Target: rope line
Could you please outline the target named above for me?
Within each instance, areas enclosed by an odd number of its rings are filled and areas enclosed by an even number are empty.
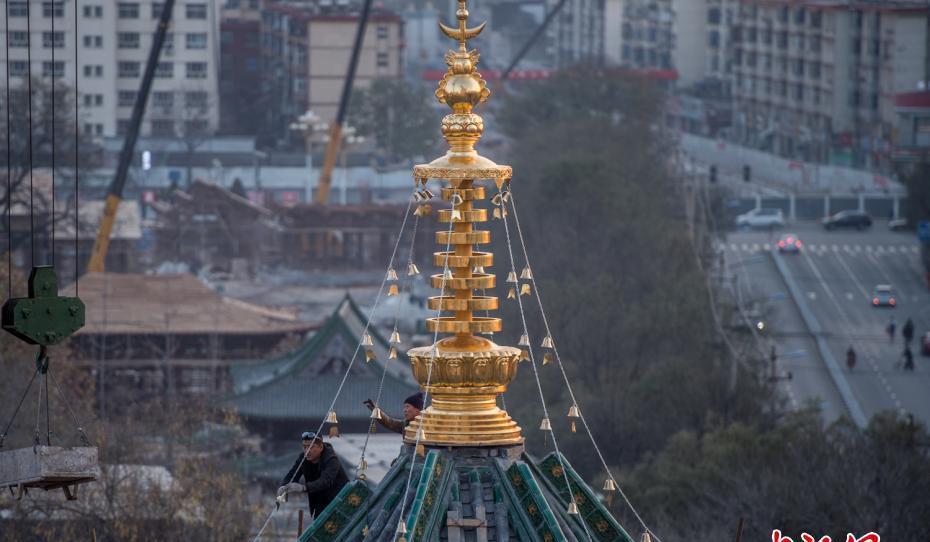
[[[367,448],[377,420],[371,418],[362,450],[360,460],[356,468],[356,476],[357,478],[361,470],[361,466],[366,458]],[[377,392],[375,403],[375,408],[380,408],[384,385],[391,360],[389,351],[389,356],[385,361]],[[415,216],[411,234],[410,244],[407,261],[408,267],[413,263],[413,255],[420,216]],[[393,332],[397,332],[400,315],[403,306],[399,299],[404,290],[400,290],[398,297],[398,305],[393,324]],[[409,275],[407,287],[407,292],[412,294],[415,275]],[[393,346],[389,344],[389,349]]]
[[[51,235],[51,265],[54,266],[55,262],[55,230],[56,208],[55,194],[56,190],[55,160],[56,152],[55,146],[56,136],[56,119],[55,108],[56,88],[55,51],[57,43],[55,36],[56,1],[51,1],[51,69],[50,77],[51,79],[51,219],[50,223]]]
[[[83,428],[79,422],[71,406],[71,405],[50,368],[49,369],[47,375],[50,376],[53,384],[63,404],[64,404],[72,419],[83,444],[89,446],[90,442]]]
[[[30,208],[30,223],[31,267],[35,267],[35,235],[34,212],[34,185],[33,142],[33,119],[32,96],[32,78],[31,45],[32,41],[31,24],[31,5],[28,1],[26,4],[27,42],[27,85],[28,117],[28,152],[29,174]]]
[[[39,371],[38,366],[33,374],[16,407],[2,434],[0,434],[0,448],[2,448],[6,437],[7,437],[12,426],[32,386]]]
[[[387,275],[385,271],[372,308],[369,314],[361,336],[332,401],[326,413],[315,434],[319,436],[326,422],[329,412],[332,412],[356,361],[365,336],[368,332],[373,318],[379,306],[387,279]],[[408,203],[397,239],[392,250],[388,267],[392,268],[396,256],[413,202],[413,197]],[[251,542],[258,542],[278,508],[277,502],[265,522]],[[306,455],[302,455],[302,459],[288,483],[292,483],[300,475],[303,464],[307,461]]]
[[[74,164],[74,244],[75,254],[74,263],[75,297],[79,297],[79,263],[80,259],[79,248],[79,151],[80,144],[79,133],[80,120],[79,113],[80,94],[79,96],[79,70],[78,55],[79,33],[78,0],[74,0],[74,17],[75,21],[74,44],[74,92],[75,98],[74,107],[75,111],[74,137],[75,135]]]
[[[512,273],[516,274],[516,269],[512,245],[502,188],[498,187],[501,216],[504,226]],[[534,354],[534,348],[531,343],[527,348],[545,419],[549,419],[549,414]],[[570,498],[570,502],[575,503],[575,498],[567,473],[563,457],[559,449],[555,432],[550,423],[549,432],[556,452]],[[518,302],[523,332],[528,337],[529,333],[522,300],[522,296],[519,292],[516,297]],[[579,520],[589,540],[593,539],[586,522],[579,516]]]
[[[409,473],[401,505],[399,516],[403,522],[408,497],[412,484],[413,473],[416,462],[416,450],[419,445],[424,432],[422,422],[416,432],[414,446]],[[440,283],[440,297],[445,295],[446,276],[450,268],[449,264],[451,247],[452,234],[455,222],[454,218],[450,212],[450,222],[443,269],[442,277]],[[432,371],[435,364],[439,327],[438,322],[434,333],[427,374],[427,378],[424,388],[424,411],[426,408],[426,403],[429,397],[429,388],[431,381]],[[436,319],[441,318],[443,303],[441,299],[436,312]],[[451,211],[455,211],[456,205],[454,196],[459,192],[456,188],[451,199]],[[395,525],[395,530],[392,540],[396,542],[399,534]],[[414,516],[414,524],[418,516]]]
[[[619,493],[640,524],[644,531],[649,533],[657,542],[661,542],[660,538],[648,527],[623,490],[621,485],[610,470],[584,415],[585,410],[579,407],[579,418],[607,475],[615,484]],[[573,404],[578,406],[578,402],[564,367],[558,348],[558,342],[554,341],[552,349],[558,366]],[[515,223],[523,254],[528,267],[532,269],[529,259],[527,250],[515,203],[515,198],[511,190],[510,199],[510,205],[513,212]],[[534,296],[537,301],[541,317],[547,336],[552,336],[548,320],[542,303],[540,289],[533,273],[530,280],[533,284]]]
[[[7,62],[5,77],[6,81],[6,126],[7,148],[7,223],[8,251],[7,255],[8,261],[8,297],[13,298],[12,275],[12,258],[13,246],[12,223],[12,215],[11,211],[13,198],[12,181],[12,145],[11,122],[11,93],[9,61],[10,53],[9,10],[9,0],[5,4],[5,25],[6,39],[5,46]]]

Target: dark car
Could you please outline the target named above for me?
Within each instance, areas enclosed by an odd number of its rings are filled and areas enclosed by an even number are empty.
[[[833,214],[822,219],[822,223],[825,229],[830,230],[841,228],[853,228],[859,230],[867,229],[872,226],[872,220],[870,216],[863,211],[853,210],[846,210]]]

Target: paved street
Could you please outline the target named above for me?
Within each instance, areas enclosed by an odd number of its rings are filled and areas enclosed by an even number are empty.
[[[779,355],[779,370],[793,372],[794,379],[783,384],[793,406],[815,400],[823,409],[828,420],[848,412],[836,386],[770,254],[780,234],[789,231],[798,234],[805,246],[800,254],[782,254],[788,272],[820,326],[830,350],[867,418],[883,410],[911,413],[930,424],[930,359],[920,354],[920,338],[930,327],[930,292],[923,278],[918,245],[913,233],[890,233],[881,221],[868,232],[827,232],[815,223],[798,224],[771,235],[767,231],[731,233],[722,245],[729,275],[736,275],[745,299],[765,300],[770,339],[774,341]],[[915,322],[915,337],[912,343],[916,367],[914,372],[903,371],[897,364],[903,349],[900,329],[909,316]],[[891,284],[898,293],[897,308],[876,308],[871,305],[872,289],[878,284]],[[846,370],[846,351],[850,345],[858,352],[858,364],[852,372]],[[884,332],[892,314],[896,318],[898,331],[893,343]]]

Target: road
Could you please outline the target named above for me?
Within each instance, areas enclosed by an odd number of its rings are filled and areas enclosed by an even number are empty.
[[[792,226],[771,236],[768,232],[732,232],[721,245],[730,276],[735,276],[744,298],[766,301],[770,334],[767,338],[777,346],[779,371],[791,371],[794,379],[780,383],[793,407],[812,401],[819,405],[828,421],[849,413],[837,387],[783,280],[770,254],[781,232],[797,233],[804,245],[800,253],[782,255],[785,266],[822,330],[822,336],[867,419],[880,412],[891,410],[903,415],[912,414],[930,425],[930,358],[921,356],[920,339],[930,328],[930,290],[923,278],[918,243],[912,233],[890,233],[881,222],[868,232],[825,232],[814,222]],[[899,363],[904,344],[899,331],[908,317],[915,323],[915,336],[910,349],[914,352],[916,369],[912,372],[903,370]],[[871,305],[872,289],[878,284],[890,284],[896,290],[899,302],[896,308],[876,308]],[[853,371],[846,369],[846,351],[851,346],[856,350],[858,362]],[[884,330],[892,316],[896,319],[898,331],[892,342]]]

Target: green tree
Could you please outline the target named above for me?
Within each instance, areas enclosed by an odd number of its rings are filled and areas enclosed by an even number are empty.
[[[382,78],[373,80],[369,87],[354,91],[349,116],[349,124],[356,127],[365,137],[372,137],[378,150],[391,162],[410,160],[422,156],[430,157],[440,141],[438,128],[440,119],[437,108],[432,105],[436,99],[421,85],[414,85],[401,78]]]

